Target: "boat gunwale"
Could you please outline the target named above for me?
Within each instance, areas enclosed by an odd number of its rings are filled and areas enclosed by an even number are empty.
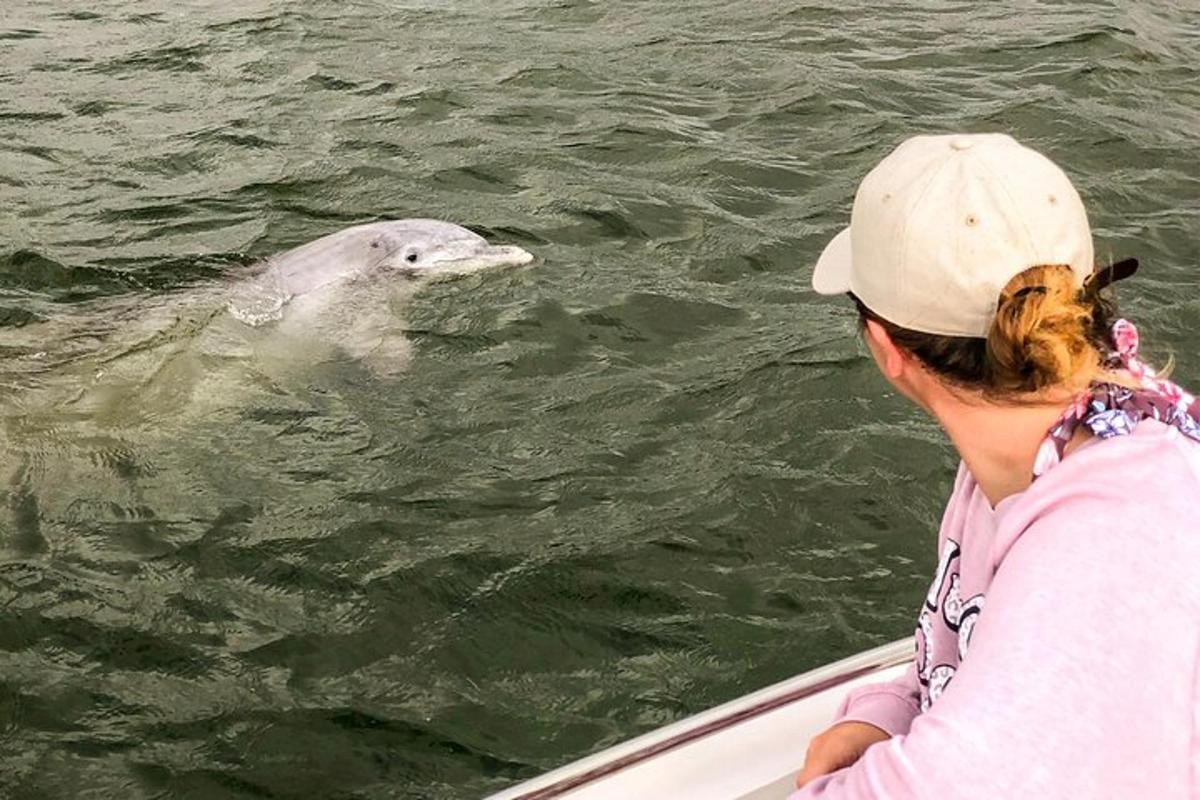
[[[487,800],[550,800],[687,744],[872,673],[900,665],[912,660],[914,640],[909,637],[816,668],[609,748],[613,750],[632,748],[630,752],[604,761],[581,772],[573,770],[587,761],[603,757],[605,749],[542,775],[541,779],[550,779],[557,773],[568,773],[546,785],[519,792],[521,784],[490,796]]]

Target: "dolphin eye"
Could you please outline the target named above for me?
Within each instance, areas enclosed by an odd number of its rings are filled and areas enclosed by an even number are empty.
[[[405,260],[409,263],[415,263],[418,259],[418,253],[414,251],[411,251],[405,256]]]

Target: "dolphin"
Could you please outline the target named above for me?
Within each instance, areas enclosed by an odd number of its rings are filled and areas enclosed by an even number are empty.
[[[393,375],[408,366],[412,352],[396,307],[427,283],[495,267],[528,265],[534,257],[519,246],[490,244],[484,237],[453,223],[430,219],[402,219],[356,225],[267,258],[224,279],[149,297],[138,294],[78,305],[61,314],[51,308],[48,321],[0,331],[0,351],[6,356],[0,374],[0,393],[24,408],[72,405],[78,413],[97,408],[96,399],[112,410],[149,405],[158,394],[185,401],[197,384],[217,379],[222,364],[234,360],[272,376],[343,356],[380,376]],[[224,390],[211,390],[212,399],[232,400]],[[54,399],[36,391],[57,386]]]
[[[425,278],[461,275],[491,267],[528,264],[534,257],[520,247],[493,245],[474,232],[452,223],[428,219],[407,219],[358,225],[326,236],[268,259],[264,263],[263,275],[247,287],[245,294],[232,300],[229,307],[232,314],[245,323],[255,326],[281,317],[286,304],[310,309],[329,305],[332,287],[397,278],[413,281]]]
[[[520,247],[494,245],[458,224],[426,219],[407,219],[356,225],[207,281],[149,294],[138,292],[75,304],[56,304],[31,296],[27,304],[43,321],[0,329],[0,471],[0,517],[7,505],[10,517],[1,523],[0,554],[8,547],[23,553],[46,552],[61,521],[81,515],[118,522],[145,506],[154,488],[174,494],[172,512],[181,517],[207,518],[209,494],[175,489],[206,468],[205,462],[176,461],[182,445],[189,442],[203,450],[227,442],[235,453],[262,434],[259,411],[310,414],[344,421],[355,400],[341,397],[336,388],[361,367],[374,375],[392,375],[406,367],[411,354],[399,310],[405,300],[431,281],[496,267],[528,264],[533,257]],[[351,373],[313,371],[321,362],[346,362]],[[321,446],[341,447],[342,437],[315,436]],[[156,479],[163,464],[173,464],[182,471]],[[359,439],[348,435],[345,446],[360,447]]]
[[[526,265],[534,258],[522,248],[510,245],[494,245],[474,232],[452,223],[429,219],[407,219],[365,224],[342,230],[265,260],[255,278],[234,286],[226,308],[233,318],[250,327],[274,325],[276,350],[294,351],[297,340],[337,342],[340,349],[378,374],[392,374],[405,366],[410,350],[388,298],[406,295],[428,280],[459,276],[493,267]]]

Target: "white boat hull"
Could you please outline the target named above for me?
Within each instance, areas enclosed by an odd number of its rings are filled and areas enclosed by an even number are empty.
[[[605,750],[494,795],[486,800],[636,800],[640,798],[682,798],[686,800],[783,800],[792,789],[794,777],[801,766],[809,738],[827,727],[846,692],[862,684],[889,680],[899,675],[913,658],[912,638],[886,645],[816,669]]]

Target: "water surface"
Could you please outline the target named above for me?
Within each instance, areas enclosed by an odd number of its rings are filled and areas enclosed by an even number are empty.
[[[474,797],[826,661],[908,634],[933,563],[933,536],[956,462],[936,428],[885,387],[856,341],[847,303],[812,295],[808,272],[821,247],[846,221],[857,180],[899,141],[917,132],[1006,130],[1065,165],[1089,205],[1099,256],[1137,255],[1145,266],[1121,299],[1157,354],[1174,353],[1180,382],[1200,384],[1196,263],[1200,262],[1200,16],[1190,2],[859,3],[474,0],[406,3],[263,0],[101,0],[88,4],[6,0],[0,19],[0,344],[43,320],[84,319],[72,338],[130,365],[138,353],[119,315],[233,275],[256,259],[355,222],[414,215],[449,219],[538,254],[537,265],[430,286],[403,308],[416,356],[406,374],[379,380],[350,361],[322,361],[289,380],[218,379],[197,402],[171,374],[96,411],[44,402],[45,392],[92,377],[70,363],[32,372],[3,351],[0,537],[0,794],[11,798]],[[190,364],[222,376],[230,363]],[[186,325],[167,337],[186,347]]]

